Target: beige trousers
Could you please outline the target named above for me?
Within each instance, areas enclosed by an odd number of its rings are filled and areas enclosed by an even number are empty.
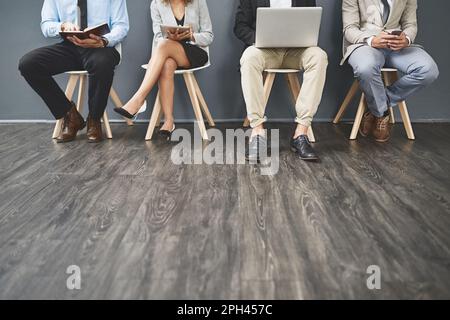
[[[241,59],[241,72],[243,93],[247,108],[248,117],[252,128],[256,127],[267,121],[265,115],[263,73],[265,69],[298,69],[304,71],[303,82],[301,91],[296,103],[296,122],[306,127],[310,126],[320,104],[325,83],[328,60],[326,52],[319,47],[286,49],[282,48],[268,49],[261,49],[251,46],[245,50]]]

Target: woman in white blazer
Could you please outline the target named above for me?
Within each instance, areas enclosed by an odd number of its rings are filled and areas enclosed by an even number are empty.
[[[145,77],[139,89],[123,108],[116,108],[115,111],[123,116],[132,119],[144,109],[146,98],[158,81],[162,108],[165,118],[165,122],[160,131],[160,135],[168,138],[175,128],[173,114],[174,88],[174,72],[178,69],[194,68],[204,66],[209,60],[208,53],[206,49],[213,41],[214,37],[208,8],[205,0],[153,0],[151,4],[151,14],[153,22],[154,37],[152,54]],[[190,30],[180,34],[170,32],[165,38],[161,31],[161,25],[170,26],[190,26]]]

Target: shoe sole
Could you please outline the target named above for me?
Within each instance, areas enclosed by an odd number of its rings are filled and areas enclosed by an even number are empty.
[[[385,139],[382,140],[380,139],[375,139],[376,142],[381,143],[385,143],[389,141],[391,139],[389,138]]]
[[[317,157],[309,158],[305,158],[301,156],[298,154],[296,149],[295,148],[291,148],[291,151],[297,155],[299,159],[304,160],[302,161],[307,161],[314,162],[319,161],[319,158]]]
[[[112,110],[114,111],[123,117],[124,117],[130,120],[135,120],[136,116],[137,115],[132,115],[126,111],[121,108],[116,108]]]
[[[98,140],[89,140],[88,138],[88,143],[94,144],[99,143],[103,141],[104,141],[104,139]]]

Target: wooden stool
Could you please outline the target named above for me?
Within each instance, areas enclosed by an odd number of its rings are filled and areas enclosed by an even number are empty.
[[[362,93],[351,134],[350,136],[350,140],[356,140],[358,135],[359,130],[363,116],[367,108],[367,104],[364,93]],[[359,90],[359,84],[358,80],[355,80],[352,85],[339,110],[333,122],[334,124],[338,124],[349,105]],[[401,101],[398,105],[408,139],[415,140],[415,137],[410,118],[406,103],[405,101]],[[383,79],[386,86],[388,86],[398,80],[398,70],[391,68],[383,68],[382,71]],[[392,124],[396,123],[394,115],[393,108],[390,108],[390,119]]]
[[[183,75],[184,79],[191,101],[194,112],[200,131],[201,135],[204,140],[208,140],[207,132],[204,121],[203,114],[206,118],[210,126],[214,128],[215,123],[208,108],[207,104],[201,91],[195,76],[194,72],[210,67],[209,62],[207,65],[197,68],[182,70],[176,70],[174,75]],[[160,93],[158,91],[147,132],[145,140],[151,140],[156,127],[161,123],[162,109],[160,101]],[[142,68],[147,69],[148,65],[143,65]]]
[[[288,84],[291,93],[295,103],[296,102],[301,90],[301,85],[298,76],[301,70],[293,69],[266,69],[264,72],[265,79],[264,82],[264,104],[267,105],[271,92],[275,78],[277,74],[284,74]],[[308,137],[311,142],[316,142],[312,127],[309,127],[308,132]],[[248,118],[246,118],[243,125],[245,127],[250,127],[250,122]]]
[[[79,84],[77,102],[76,106],[79,113],[83,112],[84,95],[86,87],[88,72],[86,71],[71,71],[65,73],[69,75],[69,80],[66,89],[65,93],[68,99],[72,100],[77,84]],[[112,132],[109,121],[109,118],[106,111],[105,112],[102,119],[105,127],[105,131],[107,139],[112,139]],[[116,91],[111,87],[110,97],[116,107],[121,108],[123,105]],[[53,139],[56,139],[59,135],[62,129],[63,120],[57,120],[53,133]],[[129,119],[124,118],[129,126],[133,126],[133,121]]]

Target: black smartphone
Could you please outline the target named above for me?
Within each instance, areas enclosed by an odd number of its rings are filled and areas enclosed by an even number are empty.
[[[392,35],[399,36],[404,32],[401,30],[395,30],[389,33]]]

